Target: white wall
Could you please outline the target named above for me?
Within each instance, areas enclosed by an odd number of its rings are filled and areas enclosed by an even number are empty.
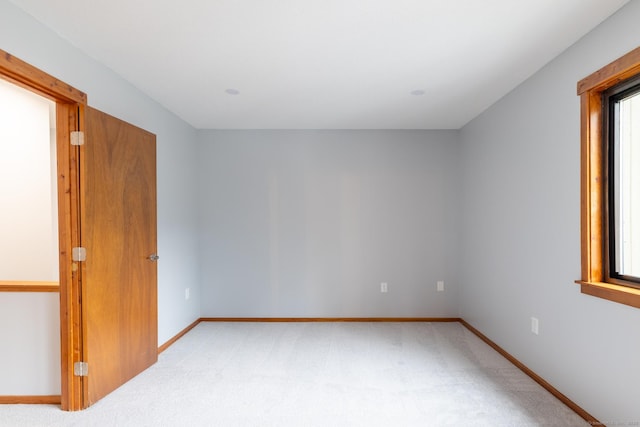
[[[457,316],[457,202],[459,196],[457,131],[201,131],[197,155],[199,160],[202,299],[202,315],[206,317],[324,317]],[[445,292],[436,292],[437,280],[445,280]],[[380,293],[380,282],[388,282],[388,294]]]
[[[54,107],[52,102],[0,79],[0,199],[2,203],[0,213],[0,280],[15,281],[58,281],[57,193],[55,175],[55,138],[51,138],[50,110]],[[60,359],[59,293],[16,293],[0,292],[0,341],[2,345],[0,371],[0,395],[51,395],[60,393]]]
[[[515,90],[461,130],[464,199],[463,204],[462,243],[461,316],[607,425],[640,420],[637,392],[640,381],[638,358],[640,351],[640,310],[581,294],[574,280],[580,279],[580,142],[579,99],[576,93],[576,82],[640,44],[640,1],[634,0]],[[530,316],[540,319],[540,336],[530,333]]]
[[[0,341],[1,345],[0,358],[0,395],[60,395],[60,352],[59,293],[26,293],[0,292]]]
[[[0,280],[15,281],[41,281],[58,282],[59,276],[57,210],[57,182],[55,170],[55,138],[51,138],[50,112],[55,107],[54,102],[0,79],[0,261]]]
[[[158,210],[159,278],[159,343],[162,344],[200,316],[197,255],[197,224],[195,178],[195,147],[196,131],[177,117],[149,98],[104,66],[95,61],[72,46],[6,0],[0,0],[0,48],[87,93],[90,105],[145,129],[157,135]],[[184,291],[188,286],[191,290],[191,300],[185,300]],[[37,329],[37,325],[27,323],[24,330]],[[6,366],[4,356],[0,351],[0,366]],[[57,348],[51,348],[50,352],[59,352]],[[8,324],[0,324],[1,331]]]

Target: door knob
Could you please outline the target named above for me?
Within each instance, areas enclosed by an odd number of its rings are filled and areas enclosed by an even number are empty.
[[[155,262],[156,261],[159,259],[159,255],[158,255],[155,253],[151,254],[148,258],[150,260]]]

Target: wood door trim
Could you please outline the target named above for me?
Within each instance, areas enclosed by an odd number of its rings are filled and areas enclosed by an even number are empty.
[[[6,396],[0,396],[0,404],[51,404],[56,405],[61,403],[61,395],[34,395],[16,396],[8,395]]]
[[[0,292],[59,292],[59,283],[51,281],[0,281]]]
[[[9,80],[21,86],[54,100],[70,103],[87,104],[87,98],[86,94],[27,63],[0,49],[0,75]]]
[[[81,287],[79,267],[71,258],[72,248],[80,245],[79,210],[79,181],[78,177],[79,147],[68,144],[71,132],[79,129],[81,105],[57,103],[56,117],[57,125],[58,193],[59,221],[60,269],[60,317],[61,339],[61,405],[63,410],[75,411],[83,409],[83,377],[75,376],[73,370],[74,363],[82,360],[82,348]]]
[[[79,410],[83,408],[82,377],[73,376],[73,363],[80,360],[81,343],[80,285],[78,269],[71,259],[72,247],[79,246],[78,197],[78,147],[70,148],[70,132],[79,130],[80,110],[87,102],[87,95],[37,68],[0,49],[0,77],[12,82],[26,89],[55,101],[56,105],[56,135],[58,190],[58,205],[59,265],[61,373],[61,405],[63,410]]]

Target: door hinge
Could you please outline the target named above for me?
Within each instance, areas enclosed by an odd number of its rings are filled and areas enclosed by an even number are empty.
[[[73,247],[72,250],[72,261],[77,262],[87,261],[86,260],[86,248],[82,247]]]
[[[79,146],[84,145],[85,140],[84,137],[84,132],[80,131],[73,131],[70,133],[71,145],[74,146]]]
[[[75,362],[74,365],[74,376],[78,376],[83,377],[88,376],[88,363],[84,362]]]

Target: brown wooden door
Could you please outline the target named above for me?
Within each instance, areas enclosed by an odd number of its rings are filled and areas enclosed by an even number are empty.
[[[156,146],[155,135],[94,109],[85,107],[85,143],[80,149],[80,225],[82,246],[86,249],[86,261],[82,263],[82,296],[83,358],[88,364],[88,376],[83,379],[84,408],[91,405],[157,361],[157,263],[148,257],[157,252],[156,223]]]

